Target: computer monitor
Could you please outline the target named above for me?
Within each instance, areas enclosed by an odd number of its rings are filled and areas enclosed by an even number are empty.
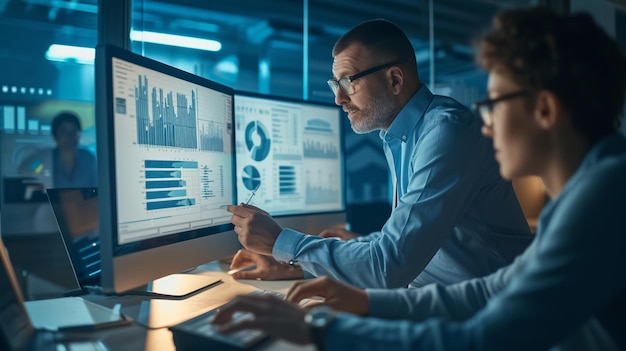
[[[175,285],[184,289],[171,295],[179,296],[198,290],[194,287],[185,288],[186,283],[195,283],[199,275],[175,273],[234,254],[240,246],[225,206],[236,202],[234,137],[233,130],[233,89],[120,48],[109,45],[99,45],[96,49],[96,127],[99,174],[99,220],[101,243],[102,288],[105,292],[120,293],[148,284],[148,289],[163,286],[164,276],[175,277],[171,286],[164,286],[167,291]]]
[[[334,226],[342,226],[346,223],[344,152],[341,109],[335,105],[243,92],[235,92],[235,136],[237,172],[238,204],[250,199],[250,203],[268,212],[283,226],[311,234],[317,234],[324,229]]]

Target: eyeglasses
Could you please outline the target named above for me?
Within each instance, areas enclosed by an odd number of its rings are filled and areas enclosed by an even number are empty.
[[[528,95],[528,91],[519,91],[512,93],[503,95],[493,99],[487,99],[480,101],[476,102],[472,105],[473,109],[477,111],[481,117],[483,122],[484,126],[489,127],[493,126],[493,109],[495,104],[502,101]]]
[[[349,95],[356,93],[355,86],[351,83],[355,80],[389,67],[405,62],[407,60],[401,59],[384,64],[378,65],[358,73],[351,76],[342,78],[338,80],[334,79],[329,79],[327,82],[328,85],[336,96],[339,88],[346,94]]]

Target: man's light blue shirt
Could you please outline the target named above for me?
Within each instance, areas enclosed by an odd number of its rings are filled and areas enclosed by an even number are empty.
[[[624,349],[626,342],[624,334],[626,297],[626,235],[626,138],[615,133],[595,145],[558,196],[546,205],[540,216],[535,242],[511,264],[488,276],[446,286],[434,284],[418,289],[368,289],[370,319],[343,314],[328,328],[326,350],[433,350],[601,350],[606,351]]]
[[[380,133],[389,166],[397,180],[398,203],[381,231],[348,241],[322,238],[283,228],[274,245],[272,255],[279,261],[298,260],[307,277],[326,275],[358,287],[403,287],[409,284],[420,286],[434,282],[448,284],[487,274],[509,263],[528,246],[533,238],[511,185],[500,177],[491,142],[480,134],[481,120],[465,107],[453,99],[433,94],[423,85],[400,112],[388,129]]]

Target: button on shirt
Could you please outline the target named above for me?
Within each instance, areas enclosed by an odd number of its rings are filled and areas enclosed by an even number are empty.
[[[286,229],[279,234],[273,248],[273,257],[280,261],[298,260],[306,277],[326,275],[359,287],[404,287],[409,284],[420,286],[434,282],[447,284],[490,273],[509,263],[528,246],[533,238],[511,185],[500,177],[491,141],[480,134],[481,120],[459,102],[447,97],[434,95],[423,85],[397,116],[387,131],[380,134],[389,166],[397,181],[398,202],[381,231],[348,241],[321,238]]]

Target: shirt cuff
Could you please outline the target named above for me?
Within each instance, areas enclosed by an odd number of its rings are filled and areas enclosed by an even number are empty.
[[[287,262],[293,259],[298,259],[295,256],[296,249],[298,244],[306,235],[293,230],[292,229],[284,228],[279,234],[276,240],[272,249],[272,256],[278,261],[283,262]]]
[[[373,317],[390,318],[395,318],[393,317],[408,315],[408,310],[407,299],[414,299],[413,294],[407,294],[407,288],[390,289],[370,288],[365,290],[368,297],[368,315]],[[416,293],[418,289],[409,289]]]

